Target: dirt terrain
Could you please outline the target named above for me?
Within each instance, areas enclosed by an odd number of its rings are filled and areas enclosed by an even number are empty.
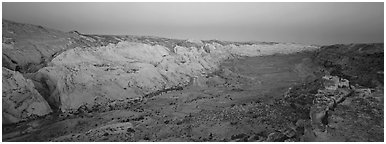
[[[12,134],[22,136],[2,140],[11,141],[285,141],[315,141],[311,136],[304,136],[304,132],[297,131],[297,124],[301,122],[301,118],[306,118],[310,115],[305,111],[299,110],[281,102],[287,90],[292,86],[301,84],[307,80],[316,79],[317,74],[306,77],[300,69],[315,70],[310,62],[310,53],[302,53],[298,54],[244,58],[228,61],[222,65],[220,70],[209,76],[193,79],[191,84],[181,90],[172,91],[162,94],[129,102],[117,102],[104,109],[97,108],[90,110],[84,110],[78,113],[65,115],[55,114],[33,121],[19,124],[16,130],[12,127],[7,135],[3,135],[3,139]],[[376,105],[372,105],[378,112],[375,118],[371,114],[368,119],[375,123],[365,125],[368,121],[358,126],[348,123],[344,125],[351,125],[348,131],[360,131],[368,126],[376,128],[366,136],[358,132],[353,135],[348,134],[342,130],[339,130],[339,136],[334,139],[323,139],[333,141],[383,141],[383,127],[374,127],[383,123],[383,104],[375,101]],[[285,136],[268,138],[271,133],[295,129],[289,137]],[[335,111],[331,114],[346,113],[342,116],[347,116],[347,106],[338,106],[339,111]],[[365,110],[358,108],[350,110],[354,114],[358,114],[358,110]],[[297,65],[303,65],[302,69]],[[106,126],[110,129],[102,129]],[[358,107],[365,107],[363,104]]]
[[[13,37],[17,42],[3,43],[3,52],[6,44],[16,46],[3,54],[3,68],[9,71],[15,70],[23,74],[22,82],[12,82],[10,77],[7,82],[16,87],[28,80],[28,89],[33,89],[34,95],[45,98],[53,112],[48,114],[35,115],[36,111],[26,111],[20,108],[18,112],[11,111],[9,107],[6,112],[14,115],[22,113],[24,117],[16,116],[14,121],[4,124],[4,102],[28,106],[30,102],[23,100],[14,101],[15,97],[25,96],[16,93],[5,98],[3,69],[3,124],[2,131],[3,141],[195,141],[238,141],[242,142],[265,141],[383,141],[383,123],[384,119],[383,108],[383,44],[339,45],[323,46],[319,48],[292,44],[245,42],[200,41],[178,40],[151,37],[83,35],[77,32],[71,32],[69,38],[72,44],[50,56],[43,55],[44,59],[33,64],[22,63],[19,57],[9,57],[24,47],[17,47],[23,40],[17,37]],[[3,34],[4,39],[11,37]]]
[[[270,110],[263,107],[270,106],[277,99],[281,98],[291,85],[302,82],[304,76],[299,73],[294,67],[309,59],[309,54],[294,54],[292,55],[282,55],[246,58],[242,58],[237,60],[231,60],[223,64],[221,69],[210,76],[206,77],[200,77],[192,80],[191,84],[181,90],[173,91],[147,98],[131,105],[128,105],[129,109],[123,108],[101,113],[97,111],[85,114],[81,113],[48,125],[43,123],[44,119],[40,124],[45,128],[38,128],[23,140],[32,141],[48,140],[63,141],[135,141],[141,140],[162,141],[230,141],[233,135],[242,134],[250,135],[260,133],[271,133],[278,124],[271,123],[268,117]],[[101,124],[116,124],[123,122],[131,122],[133,133],[131,137],[126,137],[127,131],[120,132],[103,137],[93,134],[88,135],[84,134],[91,129],[99,128]],[[255,112],[247,109],[251,109],[260,110]],[[275,119],[282,121],[285,119],[279,118]],[[262,122],[265,118],[268,122]],[[279,125],[285,127],[284,123]],[[249,110],[251,114],[247,114]],[[105,134],[101,131],[101,135]]]

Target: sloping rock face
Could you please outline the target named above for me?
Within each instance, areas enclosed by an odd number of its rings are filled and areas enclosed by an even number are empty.
[[[138,98],[157,92],[184,86],[190,84],[194,77],[216,70],[218,66],[223,60],[232,58],[235,56],[252,56],[267,55],[279,53],[291,53],[306,50],[312,50],[318,48],[304,45],[287,45],[283,44],[273,45],[267,45],[237,46],[233,45],[227,46],[223,46],[219,44],[207,44],[201,47],[186,47],[176,46],[172,49],[158,45],[151,45],[127,41],[117,43],[102,47],[82,48],[75,48],[62,53],[53,59],[45,68],[41,69],[33,76],[35,80],[44,79],[42,82],[49,86],[49,94],[48,101],[56,106],[63,111],[70,111],[75,110],[83,105],[91,108],[96,104],[101,104],[106,103],[112,100],[120,100]],[[267,50],[271,47],[272,51]],[[280,50],[276,49],[283,48]]]
[[[228,42],[213,40],[208,41],[171,39],[147,36],[120,36],[98,35],[85,35],[75,31],[67,33],[38,26],[18,23],[3,20],[3,41],[2,45],[3,55],[3,66],[8,69],[20,72],[26,79],[31,79],[36,89],[48,102],[53,110],[72,111],[84,106],[91,108],[97,105],[105,105],[115,100],[127,100],[151,96],[170,90],[181,89],[188,84],[197,84],[201,86],[206,86],[194,81],[200,81],[199,76],[205,75],[216,70],[222,61],[242,56],[260,56],[276,54],[285,54],[318,49],[319,47],[299,44],[252,42]]]
[[[53,57],[54,57],[64,51],[77,47],[105,46],[111,43],[117,43],[125,38],[124,37],[114,36],[91,36],[81,34],[76,31],[68,32],[68,33],[35,25],[18,23],[2,19],[2,31],[3,29],[2,38],[3,42],[2,45],[3,54],[2,52],[3,67],[23,73],[30,73],[38,71],[41,68],[45,67],[47,63],[51,61]]]
[[[26,119],[32,116],[40,116],[45,115],[51,112],[50,106],[48,104],[45,100],[38,92],[35,88],[31,80],[26,79],[18,72],[12,71],[7,69],[3,67],[2,70],[2,110],[3,124],[8,124],[18,122]]]
[[[4,20],[2,26],[3,33],[2,37],[3,41],[2,45],[3,53],[2,57],[3,63],[2,61],[3,66],[9,69],[19,71],[23,73],[26,72],[33,72],[43,67],[45,62],[50,60],[49,58],[56,54],[57,52],[66,50],[70,46],[75,42],[70,40],[71,34],[45,28],[40,26],[36,26],[27,24],[22,24]]]

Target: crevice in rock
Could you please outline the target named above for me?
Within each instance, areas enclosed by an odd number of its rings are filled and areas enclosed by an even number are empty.
[[[326,111],[324,117],[322,117],[321,122],[323,125],[328,125],[328,123],[329,111]]]

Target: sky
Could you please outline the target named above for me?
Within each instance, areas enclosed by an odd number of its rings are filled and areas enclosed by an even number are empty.
[[[232,41],[258,41],[289,42],[325,45],[329,44],[383,42],[384,38],[384,3],[265,3],[260,2],[244,3],[232,3],[228,2],[220,3],[101,3],[82,3],[6,3],[2,2],[2,18],[12,21],[40,25],[67,32],[74,30],[87,34],[135,35],[142,35],[157,36],[169,38],[207,40],[212,39]]]

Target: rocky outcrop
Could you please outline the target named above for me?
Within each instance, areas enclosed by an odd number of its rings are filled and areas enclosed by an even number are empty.
[[[56,56],[65,51],[77,47],[105,46],[111,43],[117,43],[123,40],[125,37],[113,36],[103,36],[84,35],[76,31],[68,32],[64,32],[40,26],[35,25],[18,23],[2,19],[2,39],[3,41],[2,46],[3,54],[2,52],[3,67],[23,73],[30,73],[35,72],[42,68]]]
[[[291,87],[285,95],[285,100],[295,109],[303,113],[300,118],[306,122],[304,128],[304,134],[301,138],[302,141],[383,141],[383,96],[383,44],[352,44],[348,45],[338,45],[324,46],[317,51],[313,60],[318,63],[323,67],[321,72],[328,75],[306,84]]]
[[[24,73],[27,72],[34,72],[45,66],[45,62],[46,63],[57,53],[65,50],[72,46],[75,42],[70,39],[71,34],[62,32],[55,30],[33,25],[17,23],[6,20],[3,19],[2,29],[3,33],[2,37],[3,41],[2,45],[3,53],[2,52],[3,67]]]
[[[329,111],[327,119],[326,132],[324,133],[329,133],[331,135],[336,135],[344,137],[343,141],[370,141],[368,142],[384,141],[384,103],[383,98],[384,96],[383,87],[379,87],[374,89],[369,93],[368,88],[355,88],[353,94],[345,99],[344,101],[335,107],[333,111]]]
[[[315,134],[316,133],[324,132],[326,128],[325,126],[327,122],[326,123],[326,118],[328,114],[328,112],[333,110],[336,106],[336,105],[340,103],[348,96],[352,93],[352,90],[350,89],[348,80],[339,78],[340,77],[332,76],[325,76],[321,79],[323,80],[324,89],[319,89],[317,94],[315,94],[313,102],[313,106],[312,104],[310,111],[311,124]]]
[[[18,23],[3,20],[3,66],[9,69],[23,73],[26,78],[31,79],[39,93],[45,98],[54,110],[70,111],[75,110],[82,106],[104,105],[109,102],[116,100],[125,100],[138,98],[181,88],[192,83],[202,86],[207,86],[199,81],[201,77],[216,70],[222,61],[241,56],[258,56],[295,53],[301,51],[319,49],[315,46],[287,43],[241,42],[234,42],[186,40],[171,39],[147,36],[120,36],[98,35],[87,35],[74,31],[67,33],[38,26]],[[222,82],[213,79],[214,84]]]
[[[35,79],[39,79],[43,77],[47,79],[46,84],[51,86],[49,101],[58,105],[63,110],[67,110],[76,109],[82,105],[92,106],[97,102],[103,103],[112,100],[135,98],[141,97],[145,95],[159,90],[166,89],[181,85],[186,85],[189,81],[189,75],[200,74],[198,70],[209,69],[215,65],[206,63],[202,60],[197,59],[195,63],[191,62],[186,62],[189,56],[171,56],[169,50],[161,46],[152,46],[136,43],[128,43],[124,42],[116,45],[111,45],[104,47],[85,49],[78,48],[70,50],[58,56],[51,62],[50,66],[42,69],[36,74]],[[177,53],[181,54],[184,52],[177,48]],[[189,63],[197,64],[190,66]],[[198,65],[201,61],[202,64]]]
[[[37,80],[45,78],[45,81],[39,81],[49,86],[49,94],[48,101],[61,109],[62,111],[75,110],[83,105],[91,107],[97,103],[104,103],[113,100],[118,100],[136,98],[167,89],[172,89],[176,87],[188,85],[191,80],[196,80],[196,77],[214,71],[223,60],[232,58],[235,56],[252,56],[269,55],[279,53],[285,54],[307,50],[312,50],[318,48],[304,45],[289,44],[265,45],[250,45],[238,47],[234,45],[224,46],[217,44],[208,44],[206,45],[210,52],[201,47],[185,47],[177,46],[172,50],[166,47],[159,45],[153,45],[131,42],[120,42],[117,44],[112,44],[103,47],[81,48],[75,48],[62,53],[54,58],[46,67],[39,70],[33,79]]]
[[[3,20],[3,124],[11,124],[47,114],[52,111],[59,110],[66,113],[58,113],[33,121],[8,126],[2,131],[11,132],[2,137],[11,141],[25,139],[64,141],[88,141],[135,140],[227,141],[383,141],[383,102],[383,44],[357,44],[324,46],[316,52],[314,58],[304,58],[296,60],[294,65],[286,63],[275,66],[280,70],[270,69],[263,73],[256,73],[262,69],[220,68],[220,63],[233,58],[287,54],[319,49],[317,46],[288,43],[262,42],[233,42],[213,40],[183,40],[146,36],[85,35],[75,31],[67,33],[27,24],[20,24]],[[304,83],[292,87],[280,98],[281,92],[269,93],[259,86],[275,85],[279,85],[288,80],[277,81],[272,80],[298,76]],[[247,65],[251,67],[273,67],[269,58],[267,65]],[[267,73],[274,73],[265,81],[257,79]],[[297,75],[282,75],[276,72],[293,71]],[[241,71],[256,71],[254,76],[244,75]],[[154,96],[171,90],[184,90],[169,94]],[[250,89],[260,88],[249,96]],[[282,85],[279,90],[284,90],[290,85]],[[284,55],[282,60],[288,62],[288,55]],[[113,115],[99,116],[107,111]],[[121,110],[133,110],[133,112],[122,112]],[[283,64],[291,68],[283,68]],[[263,93],[255,96],[255,92]]]
[[[323,77],[331,84],[325,84],[325,88],[318,91],[315,97],[310,113],[312,133],[316,136],[310,140],[317,141],[378,141],[383,139],[383,133],[381,133],[383,128],[383,105],[383,101],[376,100],[377,97],[383,97],[383,95],[379,95],[373,94],[369,88],[363,88],[352,86],[350,86],[348,80],[329,76],[331,77]],[[368,129],[371,129],[377,136],[365,135],[362,134],[369,134]],[[353,126],[353,125],[361,123],[359,125]],[[346,129],[346,132],[341,131]],[[349,127],[352,129],[347,129]]]
[[[45,115],[51,112],[50,106],[48,104],[45,100],[38,92],[35,88],[31,80],[26,79],[18,72],[12,71],[7,69],[3,67],[2,70],[2,110],[3,124],[8,124],[18,122],[29,118],[35,116],[40,116]]]
[[[299,117],[299,120],[305,121],[304,128],[305,129],[300,131],[305,134],[301,136],[301,141],[379,141],[383,139],[383,116],[382,118],[383,112],[383,88],[370,90],[369,88],[351,85],[347,79],[340,78],[336,76],[324,76],[323,78],[315,82],[309,87],[302,90],[296,87],[291,88],[285,95],[285,99],[293,108],[303,112],[304,117]],[[369,129],[378,136],[364,135],[369,133]]]
[[[317,54],[316,53],[315,59],[319,64],[323,66],[329,71],[331,75],[335,75],[349,80],[352,84],[358,84],[367,87],[373,88],[380,84],[383,84],[383,73],[384,69],[383,67],[384,51],[383,44],[355,44],[343,45],[338,45],[322,46]]]

